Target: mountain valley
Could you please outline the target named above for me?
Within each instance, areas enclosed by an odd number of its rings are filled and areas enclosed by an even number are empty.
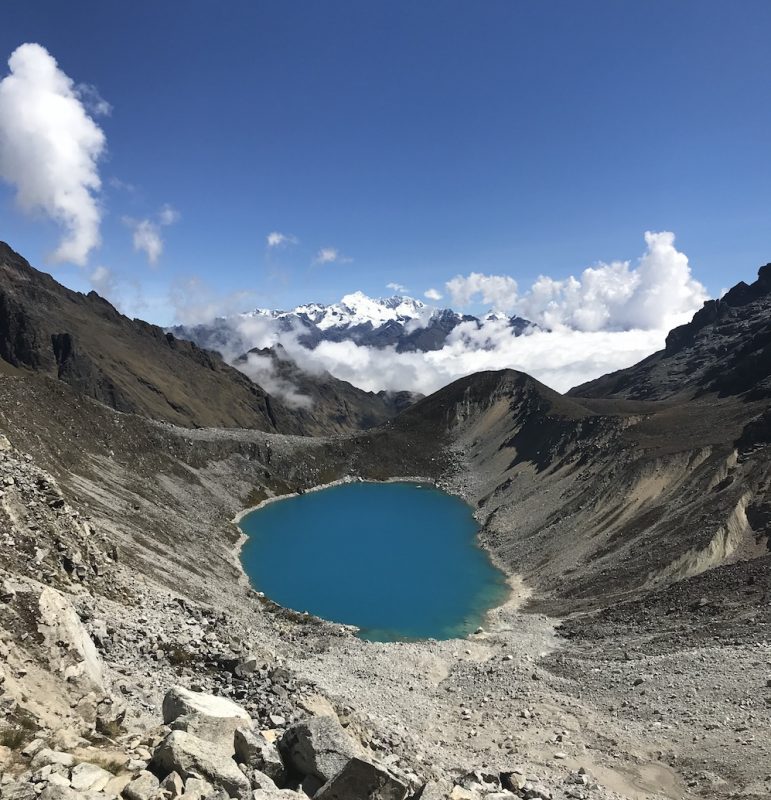
[[[277,350],[235,353],[255,368],[254,379],[223,361],[212,338],[194,342],[121,314],[97,295],[71,292],[0,244],[0,653],[0,754],[2,798],[65,800],[78,795],[149,800],[174,771],[184,786],[171,797],[329,798],[339,795],[288,751],[316,725],[348,756],[377,766],[381,797],[466,800],[481,798],[763,798],[771,794],[771,448],[771,410],[769,406],[771,266],[761,268],[757,283],[737,286],[669,335],[666,349],[635,366],[560,394],[514,369],[468,375],[427,397],[370,394],[327,375],[307,375]],[[471,504],[482,526],[481,543],[510,580],[511,597],[467,640],[371,643],[339,624],[277,606],[248,585],[238,558],[241,534],[232,521],[240,511],[269,499],[341,481],[412,478],[434,482]],[[258,758],[234,747],[227,714],[204,712],[185,692],[234,701],[262,738]],[[429,350],[443,342],[441,311],[427,341],[409,338],[405,327],[366,330],[388,346]],[[289,382],[306,401],[272,395],[269,380]],[[80,780],[83,763],[106,770],[103,783]],[[334,329],[305,310],[307,336]],[[216,754],[208,760],[190,754],[200,739]],[[196,796],[198,774],[211,786]]]

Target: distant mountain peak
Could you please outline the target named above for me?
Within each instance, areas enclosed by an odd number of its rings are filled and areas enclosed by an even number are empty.
[[[279,332],[292,331],[303,346],[313,349],[324,341],[338,342],[351,341],[359,345],[381,348],[394,346],[397,351],[426,352],[441,349],[454,329],[464,323],[479,328],[491,322],[508,325],[517,336],[533,324],[521,318],[493,310],[480,317],[463,314],[448,308],[440,308],[405,295],[395,295],[384,298],[373,298],[359,290],[345,295],[337,302],[329,304],[311,302],[286,310],[258,308],[232,318],[220,318],[209,324],[192,327],[179,326],[172,329],[175,335],[193,340],[202,347],[232,353],[241,345],[241,353],[252,345],[240,340],[233,324],[238,319],[262,318],[274,321]]]

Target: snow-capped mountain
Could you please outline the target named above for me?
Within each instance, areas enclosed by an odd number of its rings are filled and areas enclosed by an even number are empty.
[[[516,316],[509,317],[499,312],[490,312],[480,318],[430,306],[419,300],[404,296],[374,299],[358,291],[344,296],[339,302],[327,305],[311,303],[287,310],[258,309],[231,317],[220,318],[209,324],[193,326],[179,326],[171,330],[176,336],[193,340],[201,347],[217,350],[231,356],[244,352],[250,342],[238,338],[241,331],[265,323],[274,327],[278,334],[294,333],[302,346],[313,349],[324,341],[352,341],[360,345],[376,347],[394,346],[398,352],[441,350],[450,333],[461,323],[470,323],[477,328],[488,322],[506,323],[516,336],[531,325],[528,321]]]

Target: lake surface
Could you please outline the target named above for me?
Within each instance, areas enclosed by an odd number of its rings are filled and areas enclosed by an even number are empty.
[[[487,610],[504,602],[508,591],[504,575],[493,566],[485,552],[476,545],[478,525],[466,503],[433,487],[412,483],[358,483],[345,484],[274,502],[246,515],[239,524],[248,538],[242,551],[242,562],[254,588],[284,607],[308,612],[328,620],[359,626],[361,637],[376,641],[453,638],[466,635],[480,625]]]

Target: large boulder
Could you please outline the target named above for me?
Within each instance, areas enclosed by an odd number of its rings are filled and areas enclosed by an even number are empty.
[[[153,763],[159,773],[165,776],[172,772],[176,772],[184,779],[202,777],[217,787],[222,787],[230,797],[247,798],[250,792],[250,781],[240,770],[227,750],[215,746],[185,731],[174,730],[158,745],[153,755]]]
[[[63,594],[47,586],[41,592],[38,602],[40,615],[38,628],[43,637],[44,646],[47,650],[51,667],[69,681],[80,685],[84,691],[96,691],[102,694],[107,693],[107,685],[102,662],[94,644],[72,605]]]
[[[315,717],[290,726],[279,741],[279,750],[285,763],[294,772],[303,777],[312,776],[324,784],[340,772],[352,758],[363,757],[363,749],[348,736],[337,719],[329,717]]]
[[[170,724],[180,717],[190,715],[198,715],[211,718],[236,718],[241,720],[241,725],[251,725],[251,719],[248,713],[240,706],[229,699],[213,695],[189,690],[182,687],[177,686],[171,688],[165,695],[162,706],[164,724]]]
[[[279,787],[284,786],[287,778],[285,766],[275,745],[269,742],[261,735],[255,734],[250,729],[240,728],[235,731],[234,742],[236,760],[249,767],[260,771],[265,774]]]
[[[314,800],[370,800],[404,800],[407,794],[408,787],[384,769],[362,759],[352,757],[343,769],[320,788],[314,795]]]

